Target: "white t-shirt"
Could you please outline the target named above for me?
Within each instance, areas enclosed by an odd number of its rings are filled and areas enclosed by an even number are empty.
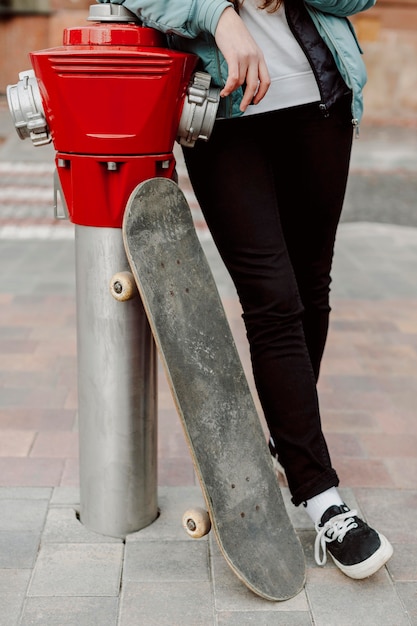
[[[271,80],[270,88],[259,104],[249,106],[243,115],[250,115],[320,101],[320,94],[314,74],[308,61],[301,47],[290,30],[282,4],[277,11],[270,13],[257,7],[261,0],[245,0],[239,9],[240,16],[263,52]]]

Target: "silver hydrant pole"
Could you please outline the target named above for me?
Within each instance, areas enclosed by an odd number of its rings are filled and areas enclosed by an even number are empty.
[[[112,275],[129,269],[123,246],[121,229],[76,226],[76,275],[80,464],[80,515],[82,523],[96,532],[115,537],[123,537],[152,523],[157,515],[157,362],[155,345],[139,295],[121,303],[113,298],[110,291]]]

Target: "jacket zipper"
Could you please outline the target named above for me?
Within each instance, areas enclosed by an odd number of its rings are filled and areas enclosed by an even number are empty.
[[[319,108],[325,118],[329,116],[327,105],[324,101],[323,91],[320,79],[316,68],[303,42],[296,31],[290,16],[289,16],[287,12],[286,5],[284,5],[285,13],[288,25],[294,37],[300,46],[304,53],[308,61],[314,75],[319,90],[321,103],[320,101]]]
[[[314,9],[315,8],[310,7],[310,11],[314,13],[317,19],[320,23],[323,29],[336,50],[338,50],[337,44],[329,31],[326,26],[324,21],[322,21],[319,12]],[[355,96],[353,88],[353,83],[350,71],[345,62],[342,55],[339,55],[339,58],[344,68],[346,73],[349,77],[350,82],[351,86],[352,96],[352,102],[354,102]],[[352,125],[355,130],[355,136],[359,138],[359,123],[358,118],[352,117]]]

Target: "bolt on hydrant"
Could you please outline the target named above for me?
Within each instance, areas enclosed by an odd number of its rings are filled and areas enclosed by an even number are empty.
[[[56,152],[56,196],[61,195],[66,215],[75,226],[79,438],[80,442],[80,519],[88,528],[106,535],[122,538],[149,525],[157,516],[157,360],[155,346],[140,299],[133,289],[125,299],[116,297],[124,284],[111,280],[114,275],[122,276],[129,268],[124,250],[121,229],[125,207],[131,193],[138,184],[152,177],[175,177],[174,141],[192,146],[198,138],[208,139],[215,120],[220,90],[210,87],[210,76],[200,72],[193,73],[198,59],[194,55],[167,49],[164,34],[140,25],[135,16],[121,5],[103,4],[90,7],[89,25],[64,30],[63,46],[34,52],[30,56],[33,69],[21,73],[17,84],[8,87],[7,94],[16,129],[21,139],[30,138],[36,147],[52,141]]]

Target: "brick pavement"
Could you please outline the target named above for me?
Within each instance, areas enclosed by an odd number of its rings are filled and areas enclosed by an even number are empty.
[[[0,624],[6,626],[96,626],[248,624],[298,626],[360,623],[370,626],[397,626],[417,624],[417,534],[415,516],[417,505],[417,424],[415,413],[417,394],[417,232],[411,228],[373,224],[343,224],[340,229],[335,261],[330,335],[319,387],[324,427],[347,500],[392,540],[396,553],[386,569],[368,581],[350,582],[329,563],[324,569],[314,565],[311,544],[314,535],[303,511],[288,508],[306,551],[308,573],[306,589],[289,603],[272,604],[254,597],[232,576],[210,537],[196,543],[184,537],[180,522],[183,510],[201,498],[179,423],[161,370],[159,377],[159,503],[162,515],[152,526],[128,537],[126,543],[97,535],[81,525],[76,516],[78,497],[75,313],[72,228],[68,223],[55,226],[47,215],[46,197],[34,197],[31,212],[24,192],[14,214],[0,194],[0,554]],[[181,167],[181,185],[189,195],[198,229],[215,274],[237,344],[252,387],[249,360],[239,304],[202,221]],[[42,189],[50,170],[41,163],[38,169],[25,160],[27,170],[12,188],[24,187],[32,176]],[[13,172],[13,153],[0,150],[0,173]],[[283,482],[283,492],[288,503],[288,490]]]

